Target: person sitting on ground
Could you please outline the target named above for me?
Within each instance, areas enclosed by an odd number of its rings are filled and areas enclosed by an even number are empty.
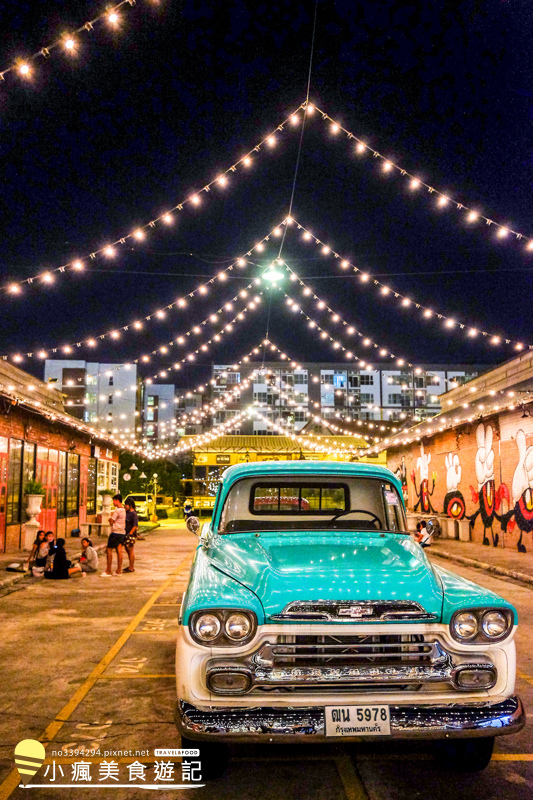
[[[42,529],[37,532],[28,561],[30,570],[33,566],[40,567],[45,567],[49,548],[48,542],[46,540],[46,536],[45,531]]]
[[[108,539],[106,551],[107,559],[107,567],[105,571],[101,573],[101,577],[110,577],[114,575],[118,576],[122,574],[123,547],[125,542],[126,534],[125,526],[126,518],[126,512],[122,504],[122,494],[116,494],[113,498],[114,511],[109,515],[109,523],[111,526],[111,532]],[[116,573],[112,573],[113,550],[117,551],[117,568]]]
[[[433,534],[429,531],[428,531],[426,522],[423,520],[417,523],[417,532],[415,535],[415,540],[424,548],[431,546],[433,542]]]
[[[92,545],[92,541],[88,538],[83,538],[81,542],[82,548],[82,553],[79,564],[69,569],[69,574],[72,575],[80,572],[82,577],[86,577],[87,573],[96,573],[98,568],[98,556],[97,552]]]
[[[56,549],[55,535],[52,531],[48,531],[45,536],[48,548],[45,565],[45,573],[48,573],[52,571],[53,565]]]
[[[58,538],[55,546],[55,550],[52,569],[49,571],[45,572],[45,578],[57,580],[65,579],[69,579],[69,568],[71,564],[70,560],[67,559],[67,555],[64,547],[66,539]]]
[[[130,573],[134,572],[135,554],[134,548],[137,536],[138,526],[138,517],[135,508],[135,502],[132,500],[127,500],[125,504],[126,516],[126,533],[125,546],[129,561],[129,565],[123,572]]]
[[[188,498],[183,505],[183,509],[184,515],[186,519],[193,515],[193,507],[192,503]]]

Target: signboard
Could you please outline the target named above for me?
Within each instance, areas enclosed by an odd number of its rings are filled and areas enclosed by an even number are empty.
[[[230,454],[226,455],[217,454],[216,457],[216,464],[224,464],[229,465],[231,462],[231,458]]]
[[[208,460],[207,454],[197,454],[195,457],[195,463],[200,464],[206,464]]]

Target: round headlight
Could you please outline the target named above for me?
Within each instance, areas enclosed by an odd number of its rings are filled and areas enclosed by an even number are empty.
[[[489,638],[499,638],[506,632],[509,626],[509,622],[507,616],[503,613],[499,611],[492,611],[485,613],[482,619],[482,629],[484,634]]]
[[[477,617],[472,612],[460,612],[454,617],[453,624],[453,631],[457,638],[465,640],[472,639],[478,633],[479,625]]]
[[[196,635],[200,640],[208,642],[212,641],[217,638],[221,630],[221,623],[217,616],[210,613],[201,614],[195,621],[194,630]]]
[[[252,628],[252,624],[249,617],[242,613],[238,612],[229,616],[225,624],[225,629],[228,637],[234,640],[238,640],[245,639],[249,634]]]

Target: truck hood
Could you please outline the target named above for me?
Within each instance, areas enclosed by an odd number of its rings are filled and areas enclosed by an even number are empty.
[[[443,600],[442,585],[422,550],[408,535],[372,532],[306,531],[242,533],[214,537],[205,553],[215,567],[253,591],[261,601],[267,617],[281,613],[289,602],[322,600],[345,601],[407,600],[417,602],[429,613],[435,614],[440,621]]]

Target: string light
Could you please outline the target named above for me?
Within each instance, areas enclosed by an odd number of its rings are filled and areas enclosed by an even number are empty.
[[[248,152],[206,184],[197,192],[184,199],[158,216],[150,220],[136,229],[97,249],[88,254],[83,258],[93,260],[100,256],[115,257],[120,246],[125,244],[132,238],[137,240],[136,231],[142,231],[147,236],[150,230],[156,228],[159,222],[168,226],[173,220],[173,212],[182,212],[188,204],[199,206],[201,202],[200,195],[209,193],[214,185],[218,185],[222,177],[229,179],[230,173],[236,173],[239,167],[248,166],[252,163],[251,154],[255,152],[259,153],[273,135],[269,134],[254,145]],[[276,128],[276,132],[284,132],[291,116],[297,113],[306,106],[303,102],[294,112],[283,120]],[[49,271],[55,273],[69,273],[73,268],[73,262],[69,261]],[[16,282],[20,288],[25,284],[32,284],[38,276],[34,275]],[[0,290],[5,292],[9,291],[9,286],[4,285]]]
[[[86,34],[91,32],[100,21],[106,21],[114,27],[118,25],[120,19],[118,14],[118,10],[125,6],[135,6],[135,0],[123,0],[116,5],[83,24],[70,35],[64,35],[50,44],[42,48],[36,52],[25,61],[17,61],[15,64],[0,71],[0,83],[5,81],[5,76],[12,72],[16,71],[24,77],[28,77],[32,74],[32,69],[28,61],[34,63],[41,59],[46,60],[54,50],[61,48],[71,54],[76,52],[76,41],[75,37],[80,34]]]
[[[316,246],[322,248],[323,255],[330,255],[340,262],[343,269],[349,268],[360,277],[359,283],[364,283],[377,288],[381,295],[398,301],[401,307],[414,307],[415,311],[420,311],[422,316],[428,319],[432,318],[437,321],[441,321],[444,326],[468,333],[466,324],[457,322],[446,314],[430,309],[423,304],[408,297],[384,284],[376,278],[364,272],[354,264],[340,255],[315,236],[301,223],[295,220],[297,230],[311,234],[306,241],[310,241]],[[533,345],[526,345],[513,339],[502,336],[480,328],[478,333],[483,337],[488,337],[492,344],[504,344],[513,346],[517,351],[527,347],[533,350]],[[329,252],[325,253],[325,246]]]
[[[501,224],[460,202],[454,201],[433,186],[423,181],[380,153],[339,123],[331,118],[328,114],[316,106],[308,106],[307,113],[311,113],[311,108],[316,109],[319,118],[330,126],[330,130],[336,133],[343,132],[349,140],[353,140],[356,144],[355,149],[357,154],[370,153],[382,166],[382,172],[387,173],[394,171],[401,177],[408,181],[411,189],[426,188],[428,196],[436,196],[438,206],[443,207],[453,204],[456,210],[465,215],[466,222],[473,223],[483,219],[488,227],[495,226],[497,238],[504,238],[509,234],[513,235],[517,241],[523,243],[526,251],[533,251],[533,238],[514,230],[507,225]]]

